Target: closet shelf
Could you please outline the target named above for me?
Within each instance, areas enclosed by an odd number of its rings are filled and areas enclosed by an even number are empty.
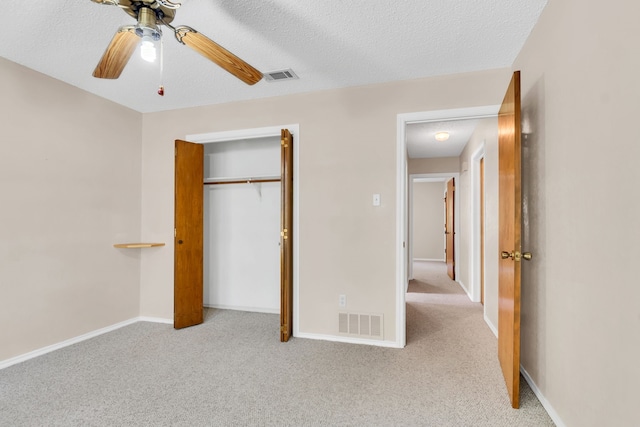
[[[121,243],[112,245],[116,248],[145,248],[152,247],[165,246],[165,243]]]

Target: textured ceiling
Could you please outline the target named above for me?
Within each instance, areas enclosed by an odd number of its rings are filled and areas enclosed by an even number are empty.
[[[97,4],[89,0],[23,0],[12,2],[3,9],[3,24],[0,28],[0,56],[141,112],[149,112],[351,86],[505,67],[511,65],[542,11],[547,0],[355,0],[347,1],[287,0],[184,0],[172,24],[192,26],[263,72],[291,67],[301,79],[276,83],[262,81],[253,86],[247,86],[185,46],[179,44],[168,29],[164,32],[164,85],[167,93],[163,98],[156,94],[160,80],[159,65],[142,62],[137,51],[118,80],[100,80],[92,77],[92,72],[118,27],[134,24],[134,20],[117,7]]]
[[[408,124],[406,128],[407,151],[409,158],[459,157],[481,119],[468,119],[466,120],[458,120],[435,122],[416,123]],[[435,133],[445,131],[449,133],[449,139],[445,141],[437,141],[435,138]]]

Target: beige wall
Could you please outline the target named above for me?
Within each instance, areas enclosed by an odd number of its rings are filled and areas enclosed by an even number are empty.
[[[300,158],[299,191],[300,229],[295,231],[300,240],[299,266],[300,332],[313,334],[337,335],[338,294],[347,294],[348,310],[384,314],[384,340],[395,341],[396,274],[395,232],[396,151],[397,115],[403,113],[496,104],[500,102],[510,74],[507,69],[328,91],[144,115],[143,122],[142,232],[147,238],[169,242],[166,251],[146,252],[142,253],[141,296],[142,315],[171,318],[173,313],[173,140],[191,134],[289,124],[300,124],[299,154]],[[370,202],[373,193],[381,193],[382,205],[374,208]]]
[[[0,255],[0,323],[1,360],[139,315],[172,318],[173,238],[173,140],[188,134],[295,123],[300,123],[300,329],[310,333],[334,335],[338,293],[348,294],[349,309],[384,313],[386,340],[395,340],[395,156],[396,114],[495,104],[501,100],[510,73],[501,70],[299,95],[145,115],[142,119],[142,155],[140,145],[140,115],[0,58],[0,114],[5,118],[0,129],[0,191],[2,195]],[[638,110],[640,61],[635,53],[640,35],[638,2],[550,1],[513,67],[523,71],[523,144],[524,248],[533,252],[535,260],[523,266],[522,315],[522,363],[558,416],[567,426],[636,425],[636,386],[640,381],[640,290],[638,286],[640,249],[633,238],[639,235],[640,200],[637,196],[640,151],[635,124]],[[140,238],[168,242],[165,248],[140,252],[113,249],[113,242]],[[441,160],[431,159],[428,165],[410,162],[409,173],[440,173]],[[373,192],[382,194],[382,207],[374,209],[369,203]]]
[[[414,174],[439,173],[458,173],[460,165],[459,162],[459,157],[445,157],[443,158],[427,158],[409,159],[408,164],[408,174]]]
[[[138,315],[172,318],[173,238],[173,140],[194,133],[300,123],[300,329],[305,332],[334,335],[338,293],[348,294],[349,309],[385,313],[385,340],[395,340],[395,156],[396,114],[495,104],[502,99],[509,73],[501,70],[339,90],[145,115],[142,119],[142,156],[140,149],[140,115],[0,58],[0,113],[2,117],[0,155],[0,228],[0,324],[0,361]],[[523,266],[522,317],[522,363],[553,409],[567,426],[635,425],[638,419],[635,405],[640,374],[639,247],[636,243],[640,213],[637,129],[640,64],[638,50],[640,3],[625,1],[604,2],[567,0],[550,1],[513,67],[523,71],[523,144],[524,248],[533,252],[535,260]],[[113,249],[113,242],[140,238],[168,242],[165,248],[140,252]],[[437,159],[426,165],[409,164],[409,173],[440,172]],[[372,192],[382,193],[383,206],[375,209],[369,204]]]
[[[56,80],[0,58],[0,118],[0,193],[2,197],[0,214],[0,361],[139,316],[139,250],[124,251],[113,248],[113,243],[140,239],[141,115]]]
[[[640,199],[638,195],[640,146],[637,134],[640,63],[638,52],[640,3],[628,1],[607,2],[567,0],[550,1],[513,67],[522,70],[523,93],[523,199],[525,203],[523,237],[523,249],[533,251],[534,261],[523,265],[522,300],[522,364],[567,426],[636,426],[640,419],[637,408],[640,361],[640,247],[637,241],[640,234]]]
[[[443,197],[445,189],[445,182],[413,182],[411,208],[413,212],[413,228],[411,245],[414,259],[440,260],[444,261],[444,225],[445,221]]]
[[[468,293],[472,285],[472,245],[473,219],[472,214],[473,156],[479,148],[484,147],[485,169],[485,300],[484,309],[486,319],[494,330],[498,330],[498,202],[498,133],[497,118],[490,118],[481,120],[460,156],[460,164],[467,164],[467,170],[461,170],[458,188],[460,192],[460,242],[459,249],[460,275],[459,280]]]

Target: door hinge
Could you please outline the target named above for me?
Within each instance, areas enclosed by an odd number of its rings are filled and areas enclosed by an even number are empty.
[[[287,238],[288,240],[288,231],[287,229],[283,229],[285,230],[281,231],[281,237],[286,240]]]
[[[177,230],[178,229],[174,228],[174,237],[177,237]]]

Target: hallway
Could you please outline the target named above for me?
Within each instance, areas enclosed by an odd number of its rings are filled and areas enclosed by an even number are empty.
[[[472,405],[480,405],[493,408],[510,406],[497,355],[497,339],[485,322],[483,316],[483,306],[470,300],[460,285],[448,278],[445,262],[417,261],[413,265],[414,280],[410,281],[406,297],[407,309],[407,348],[420,347],[421,358],[437,369],[432,369],[432,374],[438,377],[433,379],[441,389],[441,393],[452,396],[456,396]],[[521,406],[518,413],[523,416],[521,425],[534,425],[539,426],[554,425],[544,409],[521,375]]]

